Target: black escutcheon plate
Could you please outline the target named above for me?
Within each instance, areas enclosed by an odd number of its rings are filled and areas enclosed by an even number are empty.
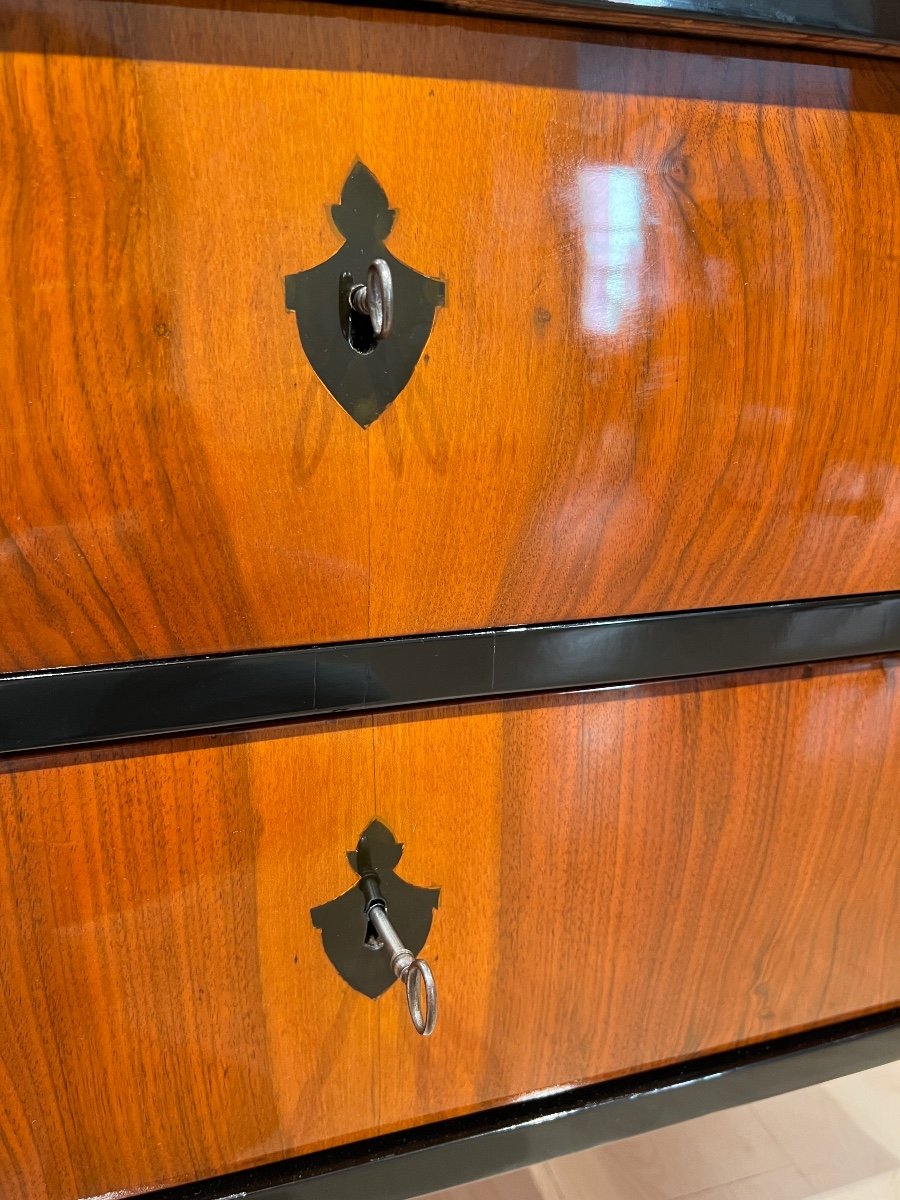
[[[312,924],[322,932],[323,946],[329,959],[342,978],[355,990],[373,999],[384,993],[395,981],[388,953],[382,948],[367,944],[368,920],[365,913],[365,897],[358,883],[340,896],[311,910]],[[402,855],[403,847],[380,821],[374,820],[361,835],[355,852],[348,852],[348,859],[354,871],[360,871],[363,859],[367,870],[376,872],[390,919],[406,947],[417,957],[425,944],[439,900],[440,889],[413,886],[393,872]]]
[[[332,205],[332,217],[346,243],[326,263],[285,277],[286,307],[295,313],[301,344],[317,376],[346,412],[364,429],[376,420],[407,385],[429,338],[437,308],[444,304],[444,282],[419,273],[396,258],[383,244],[394,222],[395,211],[389,208],[385,192],[365,165],[357,161],[343,185],[340,204]],[[365,284],[369,264],[378,257],[387,262],[392,275],[394,291],[394,326],[389,338],[376,342],[366,330],[367,319],[350,311],[349,292],[355,284]]]

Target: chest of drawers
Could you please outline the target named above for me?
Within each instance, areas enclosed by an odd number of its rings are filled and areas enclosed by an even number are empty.
[[[74,1200],[172,1189],[183,1200],[259,1192],[273,1200],[366,1193],[393,1199],[900,1052],[900,862],[897,655],[900,651],[900,207],[900,76],[890,24],[809,23],[810,45],[705,40],[673,10],[652,29],[611,2],[580,13],[616,28],[466,15],[290,3],[161,5],[120,0],[10,0],[0,5],[0,147],[6,167],[0,210],[0,375],[0,1195],[27,1200]],[[441,1003],[433,1037],[415,1037],[399,985],[363,995],[341,957],[375,963],[354,848],[374,820],[396,841],[395,871],[423,911],[387,903],[401,936],[419,920]],[[373,257],[387,264],[395,321],[375,336]],[[753,18],[712,32],[784,41]],[[354,912],[333,953],[332,901]]]

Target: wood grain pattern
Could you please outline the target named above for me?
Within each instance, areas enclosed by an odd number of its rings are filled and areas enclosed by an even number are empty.
[[[0,0],[0,391],[0,670],[900,588],[899,443],[900,188],[900,69],[895,64],[442,17],[279,3],[175,6],[84,0]],[[399,214],[389,246],[403,260],[447,281],[447,301],[409,388],[368,432],[355,427],[311,372],[284,304],[283,276],[324,260],[340,243],[326,213],[357,155],[376,172]]]
[[[371,730],[335,723],[282,737],[154,743],[109,753],[56,756],[2,767],[0,810],[0,1194],[14,1200],[123,1194],[280,1156],[304,1140],[324,1143],[374,1128],[377,1112],[370,1085],[360,1082],[360,1064],[377,1062],[377,1008],[356,1003],[336,973],[324,969],[308,913],[311,895],[334,894],[346,886],[349,869],[336,847],[353,844],[370,815]]]
[[[378,814],[408,846],[403,865],[410,879],[440,883],[444,889],[431,952],[442,990],[444,1028],[419,1054],[400,1053],[406,1033],[398,1006],[385,1005],[379,1033],[395,1069],[381,1075],[381,1127],[407,1124],[412,1100],[423,1119],[476,1103],[638,1070],[895,1002],[900,992],[900,853],[896,804],[900,786],[898,665],[894,663],[756,675],[726,684],[710,681],[528,701],[380,719],[375,723]]]
[[[80,1200],[196,1178],[513,1098],[521,1093],[615,1075],[890,1005],[900,999],[900,862],[896,810],[900,781],[898,659],[427,712],[3,761],[0,778],[0,1194],[21,1200]],[[412,883],[442,886],[441,902],[426,949],[438,980],[442,1009],[438,1031],[427,1043],[414,1035],[396,987],[375,1003],[349,990],[325,959],[308,911],[353,884],[344,854],[375,814],[406,844],[399,872]]]

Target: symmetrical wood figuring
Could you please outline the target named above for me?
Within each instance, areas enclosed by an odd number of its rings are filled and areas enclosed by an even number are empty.
[[[0,0],[0,393],[0,670],[898,588],[900,222],[900,74],[891,61],[816,57],[714,44],[291,3],[154,5],[97,0]],[[355,157],[372,167],[398,211],[390,249],[447,284],[447,301],[409,387],[367,432],[346,416],[311,372],[284,304],[283,276],[323,261],[341,244],[327,214]]]
[[[869,662],[719,680],[513,702],[3,761],[0,781],[0,1194],[23,1200],[80,1200],[197,1178],[576,1082],[603,1078],[888,1006],[900,997],[900,845],[896,836],[900,746],[896,738],[898,662]],[[375,814],[404,842],[403,875],[443,890],[425,953],[438,979],[442,1008],[438,1030],[428,1042],[414,1035],[397,987],[375,1002],[349,990],[326,960],[308,911],[354,882],[344,855]]]

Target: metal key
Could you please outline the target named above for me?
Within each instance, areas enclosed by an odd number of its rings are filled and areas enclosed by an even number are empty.
[[[390,334],[393,326],[394,312],[394,298],[392,274],[385,259],[377,258],[368,267],[366,284],[359,284],[353,287],[349,296],[350,305],[356,311],[370,317],[373,333],[376,340],[385,340]]]
[[[437,999],[435,982],[430,968],[424,960],[417,958],[403,944],[387,915],[387,904],[381,892],[378,877],[374,872],[367,872],[361,876],[361,886],[366,900],[365,913],[378,935],[384,947],[391,955],[390,964],[395,976],[405,985],[408,1009],[415,1029],[421,1036],[430,1036],[434,1029],[437,1017]],[[421,993],[424,989],[425,1008],[423,1013]]]

